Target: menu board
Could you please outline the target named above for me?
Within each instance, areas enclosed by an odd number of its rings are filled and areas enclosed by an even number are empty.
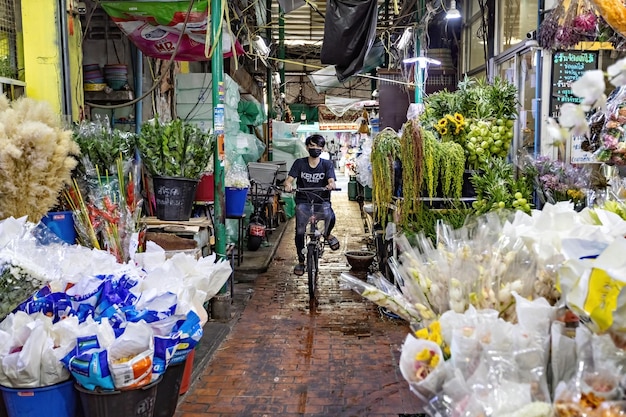
[[[598,52],[578,51],[558,51],[553,54],[552,63],[552,75],[550,99],[550,117],[558,119],[561,105],[568,103],[572,103],[577,104],[581,102],[581,98],[574,96],[571,91],[571,83],[579,79],[585,71],[598,69]]]
[[[563,104],[568,103],[578,104],[583,100],[573,95],[571,89],[571,83],[577,80],[588,70],[594,70],[598,68],[598,53],[585,51],[558,51],[553,54],[552,63],[552,74],[550,104],[550,117],[557,119],[560,115],[560,109]],[[570,163],[574,164],[591,163],[597,162],[593,153],[582,150],[582,143],[585,137],[574,137],[569,141],[570,145]]]

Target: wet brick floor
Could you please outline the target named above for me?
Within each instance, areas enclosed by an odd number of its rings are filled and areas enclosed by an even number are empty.
[[[253,285],[253,293],[236,325],[179,404],[176,417],[211,416],[239,416],[244,417],[267,416],[369,416],[373,417],[411,415],[419,412],[418,402],[399,372],[398,365],[401,345],[409,330],[405,322],[382,315],[376,306],[351,290],[340,288],[339,274],[349,271],[343,251],[364,249],[367,242],[358,203],[349,201],[345,192],[332,196],[337,218],[335,233],[342,245],[338,252],[325,251],[320,263],[317,305],[309,306],[306,276],[298,277],[291,273],[295,261],[294,224],[291,220],[267,272],[258,276]]]

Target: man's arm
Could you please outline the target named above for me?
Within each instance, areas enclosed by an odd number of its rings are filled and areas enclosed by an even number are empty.
[[[295,179],[295,178],[291,176],[287,176],[287,177],[284,183],[285,192],[291,192],[293,189],[293,182]]]

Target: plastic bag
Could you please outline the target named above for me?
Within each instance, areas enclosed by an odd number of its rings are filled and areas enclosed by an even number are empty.
[[[203,333],[203,329],[201,325],[199,316],[191,310],[183,322],[179,322],[180,326],[176,328],[180,333],[180,338],[174,354],[171,360],[171,364],[176,364],[184,362],[186,360],[187,356],[195,347],[201,338]]]
[[[377,1],[371,1],[361,2],[357,4],[341,0],[334,0],[329,3],[326,14],[326,23],[324,27],[324,39],[333,41],[323,43],[321,53],[321,63],[326,64],[335,64],[337,73],[337,78],[341,81],[358,72],[362,69],[365,58],[373,44],[375,37],[377,17]]]
[[[123,334],[113,342],[109,349],[108,358],[108,364],[114,383],[116,389],[131,389],[140,387],[148,384],[152,381],[153,358],[154,353],[153,332],[150,326],[145,322],[142,321],[138,323],[128,323]]]

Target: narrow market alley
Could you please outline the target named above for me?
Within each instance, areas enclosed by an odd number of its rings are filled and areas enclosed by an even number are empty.
[[[337,217],[335,233],[343,246],[336,252],[326,250],[320,264],[318,305],[309,308],[306,276],[297,277],[291,272],[296,258],[294,240],[294,219],[289,220],[267,271],[258,275],[245,291],[249,296],[229,334],[199,372],[187,392],[180,400],[176,417],[213,416],[362,416],[383,417],[412,416],[419,412],[418,402],[399,372],[398,365],[402,342],[410,330],[406,322],[387,317],[376,306],[351,290],[340,288],[340,273],[349,271],[350,267],[345,260],[344,251],[364,249],[368,238],[363,225],[358,202],[348,200],[346,180],[340,182],[343,191],[334,193],[332,200]],[[242,291],[238,283],[234,291]]]

